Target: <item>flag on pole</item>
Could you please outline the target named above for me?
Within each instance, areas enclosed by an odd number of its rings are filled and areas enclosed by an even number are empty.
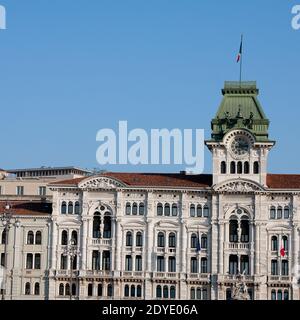
[[[286,251],[285,250],[283,238],[281,242],[280,255],[281,257],[285,257]]]
[[[197,246],[196,250],[197,248],[197,252],[198,254],[201,250],[201,245],[199,232],[198,231],[197,242]]]
[[[238,63],[241,59],[243,46],[243,36],[241,36],[241,40],[239,52],[237,56],[236,62]]]

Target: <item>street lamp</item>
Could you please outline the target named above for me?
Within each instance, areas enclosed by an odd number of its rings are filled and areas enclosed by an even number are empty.
[[[16,228],[20,227],[20,221],[12,215],[11,211],[11,207],[8,203],[5,207],[5,212],[1,214],[1,222],[4,227],[5,237],[4,259],[4,263],[5,275],[3,275],[3,281],[2,296],[2,300],[5,300],[6,290],[6,276],[7,278],[6,272],[8,264],[7,263],[7,252],[8,238],[9,240],[8,234],[11,227],[11,226],[15,226]]]
[[[73,296],[72,296],[73,274],[73,266],[74,260],[75,258],[80,256],[80,252],[77,246],[76,241],[72,239],[70,242],[70,243],[65,249],[63,255],[69,257],[70,257],[70,300],[72,300]],[[77,287],[76,285],[76,289],[77,291]],[[78,264],[78,259],[77,262]]]

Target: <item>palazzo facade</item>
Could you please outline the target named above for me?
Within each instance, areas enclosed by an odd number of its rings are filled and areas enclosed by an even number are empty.
[[[64,180],[57,179],[47,184],[47,198],[23,197],[4,194],[0,196],[0,214],[12,215],[9,229],[0,223],[1,242],[0,246],[2,271],[2,292],[4,299],[35,299],[58,300],[71,299],[139,299],[228,300],[234,298],[238,283],[242,283],[247,299],[262,300],[299,300],[298,271],[299,262],[300,192],[300,175],[267,174],[268,155],[275,143],[268,135],[269,122],[257,98],[259,92],[255,82],[225,82],[222,101],[216,115],[212,121],[212,135],[206,144],[212,154],[213,174],[194,175],[183,172],[177,174],[145,173],[105,173],[94,175],[90,174]]]

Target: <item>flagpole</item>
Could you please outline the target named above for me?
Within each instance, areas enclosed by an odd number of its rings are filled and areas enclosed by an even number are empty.
[[[243,54],[242,50],[243,42],[243,33],[241,36],[241,50],[240,65],[240,71],[239,78],[240,86],[241,88],[242,76],[242,70]]]

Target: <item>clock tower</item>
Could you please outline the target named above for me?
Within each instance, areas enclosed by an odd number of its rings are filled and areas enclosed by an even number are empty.
[[[257,98],[259,91],[256,86],[256,82],[226,82],[222,91],[223,99],[216,115],[211,124],[212,130],[211,139],[205,142],[212,154],[213,160],[213,181],[214,185],[230,179],[242,179],[251,180],[260,184],[266,187],[267,167],[267,161],[269,152],[274,145],[275,141],[270,140],[268,134],[269,122]]]

